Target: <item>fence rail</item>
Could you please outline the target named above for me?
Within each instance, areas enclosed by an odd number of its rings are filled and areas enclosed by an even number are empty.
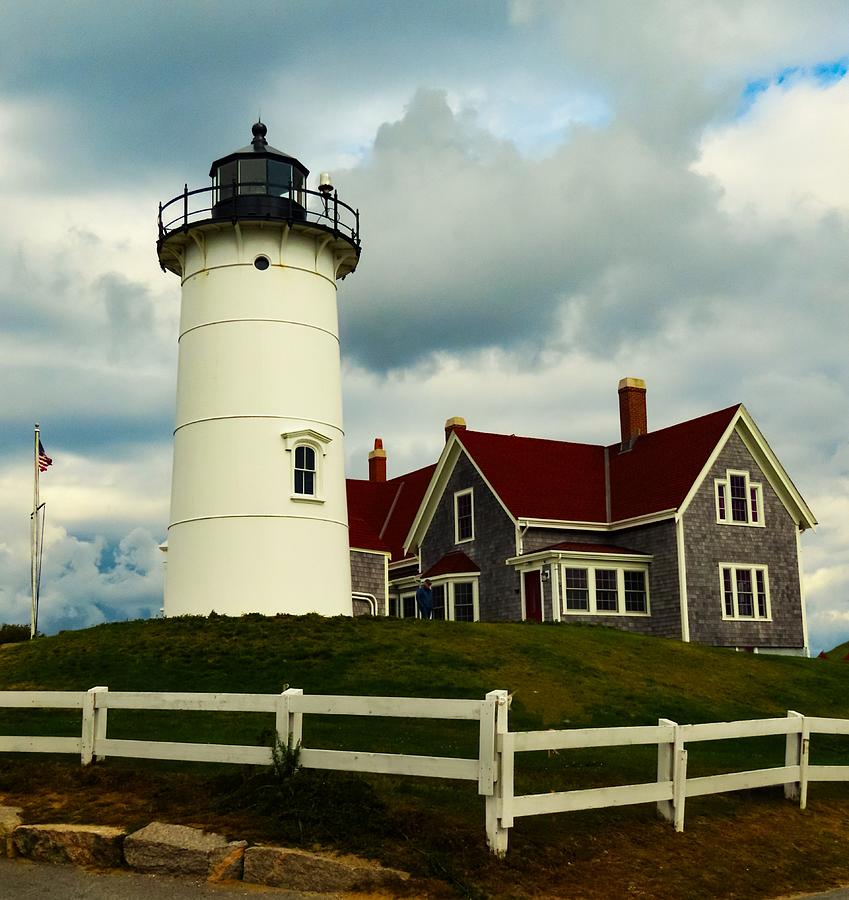
[[[499,855],[506,853],[509,829],[521,817],[655,802],[659,814],[683,832],[686,798],[783,784],[785,797],[806,807],[809,782],[849,781],[849,765],[809,765],[812,735],[849,735],[849,719],[807,717],[792,710],[783,718],[683,725],[661,718],[656,725],[521,732],[508,731],[508,692],[492,690],[481,700],[306,695],[299,689],[288,689],[280,694],[110,692],[104,685],[85,691],[0,691],[0,708],[80,710],[82,719],[80,737],[30,736],[0,736],[0,753],[79,753],[83,765],[108,757],[236,764],[271,765],[272,747],[117,739],[107,737],[108,709],[134,710],[274,714],[277,739],[288,746],[300,746],[299,763],[306,768],[477,781],[478,793],[486,799],[486,834],[491,851]],[[357,716],[478,721],[479,725],[478,757],[464,758],[312,748],[303,746],[303,717],[307,715]],[[643,783],[522,795],[515,795],[516,753],[643,745],[657,745],[657,780]],[[687,744],[783,735],[785,739],[785,765],[689,778]]]

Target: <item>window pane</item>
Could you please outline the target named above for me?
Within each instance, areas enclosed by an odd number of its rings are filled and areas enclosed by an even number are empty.
[[[750,499],[751,521],[755,523],[759,522],[758,507],[758,492],[756,488],[752,487],[750,490]]]
[[[722,570],[723,582],[723,593],[724,607],[726,616],[730,617],[734,616],[733,588],[732,579],[732,571],[729,567]]]
[[[472,522],[472,496],[470,493],[456,496],[456,512],[457,520],[456,524],[457,534],[457,540],[463,540],[470,539],[473,533]]]
[[[718,508],[719,520],[725,520],[727,516],[726,507],[726,488],[725,484],[717,484]]]
[[[445,589],[444,585],[437,585],[432,587],[432,618],[443,620],[446,618],[445,609]]]
[[[763,618],[767,618],[766,592],[765,585],[765,576],[763,570],[755,570],[756,580],[758,616]]]
[[[237,180],[237,165],[235,161],[224,164],[218,168],[219,200],[231,199],[233,195],[233,182]]]
[[[754,600],[752,586],[752,575],[750,569],[736,569],[738,615],[741,617],[753,617],[754,613]]]
[[[417,608],[415,599],[415,595],[407,595],[402,598],[403,617],[408,618],[415,618],[417,613]]]
[[[456,621],[468,621],[470,622],[474,620],[473,596],[473,586],[471,582],[454,583],[454,616]]]
[[[586,569],[576,569],[566,568],[564,572],[566,603],[566,608],[574,610],[589,610],[588,578]]]
[[[596,597],[596,609],[603,611],[618,611],[618,597],[617,574],[616,570],[606,570],[600,569],[595,571]]]
[[[625,608],[626,612],[647,612],[646,584],[645,579],[646,572],[640,571],[625,571],[624,576],[625,598]]]
[[[239,189],[239,194],[265,194],[267,190],[266,185],[266,159],[244,159],[239,161],[239,180],[240,184]],[[246,185],[245,182],[254,182],[259,184],[254,184]]]
[[[302,445],[295,447],[294,456],[294,489],[296,494],[315,495],[316,473],[316,454],[314,448]]]
[[[292,175],[292,167],[288,164],[273,160],[268,160],[268,183],[269,181],[268,194],[275,196],[284,196],[288,197]]]
[[[399,598],[395,597],[389,597],[389,617],[399,617],[401,611]]]
[[[748,521],[747,506],[746,478],[741,475],[730,475],[730,487],[732,510],[732,517],[733,521],[742,522]]]

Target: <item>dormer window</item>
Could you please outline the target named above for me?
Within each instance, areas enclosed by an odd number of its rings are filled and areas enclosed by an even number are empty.
[[[715,494],[717,522],[725,524],[752,525],[763,525],[763,499],[761,483],[751,482],[748,471],[726,470],[726,478],[715,480]]]

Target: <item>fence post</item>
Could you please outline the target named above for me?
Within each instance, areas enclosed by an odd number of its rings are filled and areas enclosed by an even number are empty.
[[[486,796],[486,825],[487,841],[491,852],[500,857],[506,854],[509,833],[500,821],[504,782],[503,755],[499,748],[500,743],[499,736],[507,734],[508,728],[508,716],[509,698],[506,690],[497,690],[487,693],[484,703],[494,707],[492,750],[492,758],[494,767],[492,792]],[[482,720],[488,707],[485,704],[482,708]],[[481,746],[484,743],[482,723]],[[486,747],[490,746],[488,738]]]
[[[810,732],[807,720],[803,717],[801,737],[800,774],[800,789],[799,794],[800,810],[806,810],[808,786],[808,770],[809,760]]]
[[[657,783],[667,782],[672,786],[674,782],[674,753],[675,745],[674,740],[658,742],[657,771]],[[674,822],[674,812],[673,799],[657,801],[657,812],[665,821]],[[661,717],[658,721],[658,727],[667,726],[677,728],[677,723]]]
[[[276,726],[277,740],[288,748],[295,749],[302,741],[302,725],[303,713],[291,711],[291,698],[295,696],[303,696],[303,689],[287,688],[278,698],[276,714]]]
[[[799,767],[799,780],[784,784],[784,797],[789,800],[800,800],[801,792],[801,768],[803,739],[804,715],[790,709],[787,713],[788,718],[801,719],[799,732],[788,733],[786,737],[785,767]]]
[[[674,825],[675,831],[680,833],[684,831],[684,826],[687,774],[688,752],[684,746],[681,734],[680,727],[676,726],[676,733],[674,749],[673,805],[674,813]]]
[[[81,765],[89,765],[97,759],[97,742],[106,738],[107,708],[97,706],[97,694],[109,691],[107,686],[97,686],[88,690],[85,696],[82,710]]]

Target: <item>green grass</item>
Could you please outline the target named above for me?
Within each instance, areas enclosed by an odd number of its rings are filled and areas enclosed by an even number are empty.
[[[0,648],[0,690],[48,689],[79,690],[106,684],[111,690],[276,693],[291,685],[307,693],[478,698],[499,687],[511,692],[510,730],[653,724],[661,717],[684,723],[782,716],[791,708],[806,714],[849,718],[849,669],[837,647],[828,661],[746,654],[585,626],[424,622],[393,619],[247,616],[240,619],[192,617],[110,624]],[[484,842],[483,803],[471,783],[376,777],[364,781],[374,795],[376,831],[364,830],[371,851],[397,862],[447,880],[470,896],[491,878]],[[476,723],[306,716],[304,746],[454,756],[477,755]],[[518,757],[516,791],[531,793],[655,779],[656,750],[649,747],[524,754]],[[264,715],[110,711],[109,736],[268,745],[274,717]],[[132,781],[131,772],[146,771],[151,785],[165,777],[162,802],[173,815],[165,794],[181,795],[167,778],[200,779],[231,799],[230,809],[242,816],[255,809],[264,837],[275,827],[262,800],[268,774],[237,768],[109,761],[94,774],[74,774],[71,759],[56,777],[75,784],[82,778],[119,778]],[[654,829],[651,809],[639,808],[520,820],[511,836],[511,846],[533,845],[542,854],[572,843],[578,827]],[[784,740],[778,737],[689,745],[689,774],[696,775],[783,764]],[[79,734],[79,714],[0,709],[0,733]],[[813,763],[849,763],[849,738],[820,738],[812,742]],[[0,791],[13,794],[15,781],[31,777],[34,757],[0,761]],[[739,809],[740,798],[710,798],[692,804],[693,816],[704,810],[721,817]],[[337,833],[326,822],[319,839],[346,847],[340,804]],[[351,793],[331,781],[310,782],[310,792]],[[446,855],[445,830],[466,848]],[[431,824],[437,835],[421,836]]]

